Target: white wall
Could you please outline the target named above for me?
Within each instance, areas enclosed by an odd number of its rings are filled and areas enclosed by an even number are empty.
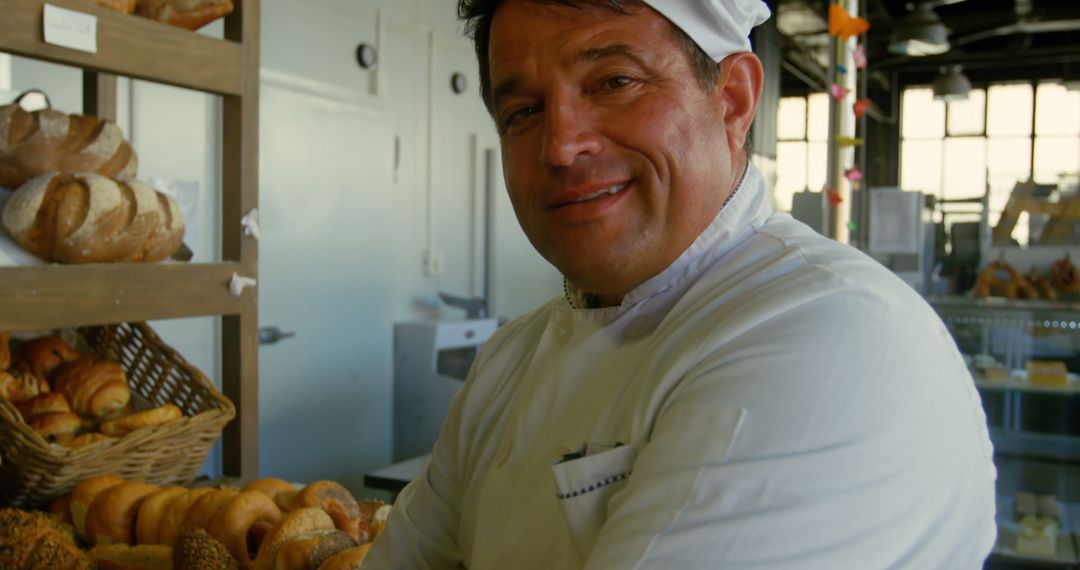
[[[443,0],[263,0],[260,197],[264,238],[260,246],[260,323],[297,331],[298,337],[260,350],[260,469],[264,474],[303,480],[334,477],[358,491],[363,473],[391,462],[392,327],[395,322],[420,319],[460,319],[462,312],[439,304],[438,291],[465,296],[480,296],[483,285],[483,150],[497,150],[497,138],[477,94],[478,79],[471,44],[459,35],[454,3]],[[196,230],[196,261],[217,259],[220,248],[219,99],[179,89],[121,80],[119,121],[140,155],[140,176],[198,183],[200,210],[191,220]],[[561,293],[561,278],[532,250],[517,226],[496,165],[494,241],[495,315],[511,318]],[[203,318],[153,323],[166,340],[212,377],[220,378],[219,319]],[[78,112],[81,98],[79,71],[11,57],[12,90],[43,87],[60,110]],[[354,50],[360,41],[380,44],[379,71],[363,71],[354,61]],[[422,271],[421,258],[429,247],[443,255],[443,272],[431,276]],[[454,96],[448,82],[455,70],[468,76],[468,92]],[[216,474],[219,463],[212,458],[203,471]],[[220,35],[220,24],[203,32]]]

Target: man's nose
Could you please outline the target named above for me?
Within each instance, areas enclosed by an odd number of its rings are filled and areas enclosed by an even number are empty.
[[[544,138],[541,159],[544,163],[554,166],[570,166],[579,156],[599,154],[602,144],[602,137],[595,129],[591,115],[581,102],[571,98],[551,100],[545,110]]]

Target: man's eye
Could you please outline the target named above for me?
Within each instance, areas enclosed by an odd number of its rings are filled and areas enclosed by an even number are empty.
[[[540,111],[540,106],[535,105],[520,108],[513,111],[506,115],[503,121],[504,127],[510,127],[519,122],[532,116]]]
[[[602,84],[603,88],[611,90],[616,90],[630,85],[633,81],[633,79],[627,76],[614,76],[603,80]]]

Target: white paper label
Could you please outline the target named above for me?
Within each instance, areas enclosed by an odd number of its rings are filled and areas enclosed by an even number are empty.
[[[44,7],[44,38],[46,43],[92,53],[97,53],[96,32],[97,21],[95,16],[54,6],[46,3]]]

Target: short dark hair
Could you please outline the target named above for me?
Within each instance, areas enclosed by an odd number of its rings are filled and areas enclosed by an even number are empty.
[[[495,114],[491,90],[489,62],[489,44],[492,22],[497,9],[506,0],[458,0],[458,17],[465,22],[465,32],[473,40],[478,62],[480,82],[480,94],[490,114]],[[700,87],[707,91],[711,91],[716,87],[719,77],[719,66],[689,36],[674,24],[669,22],[672,30],[693,68]],[[529,0],[538,3],[565,6],[581,10],[599,9],[621,14],[627,14],[628,10],[647,6],[642,0]]]

